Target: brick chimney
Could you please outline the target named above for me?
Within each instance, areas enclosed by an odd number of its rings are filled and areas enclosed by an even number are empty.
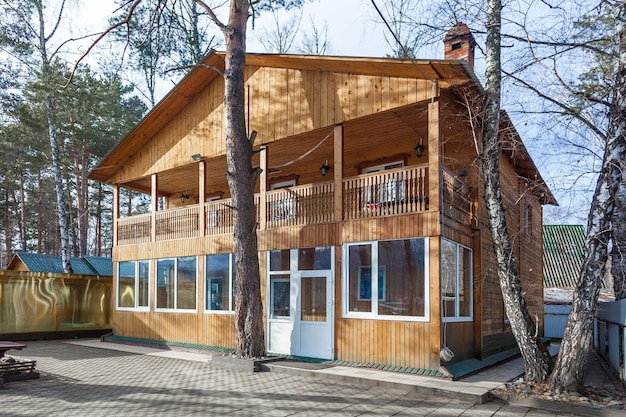
[[[467,25],[461,22],[459,22],[447,32],[443,40],[444,44],[444,58],[451,60],[463,60],[467,61],[472,69],[474,68],[474,58],[475,40]]]

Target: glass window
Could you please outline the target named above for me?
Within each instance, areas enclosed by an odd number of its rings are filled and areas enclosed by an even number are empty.
[[[149,261],[138,261],[138,287],[137,291],[138,297],[138,301],[137,305],[140,307],[149,307]]]
[[[344,314],[349,317],[414,318],[427,319],[428,290],[426,257],[427,239],[423,238],[392,240],[353,244],[347,244],[347,279],[344,279],[344,304],[348,307]]]
[[[290,249],[285,250],[276,250],[270,251],[270,271],[290,271]]]
[[[270,319],[290,318],[290,276],[287,274],[283,275],[275,275],[270,277]]]
[[[441,261],[441,299],[442,317],[452,319],[465,319],[472,318],[472,251],[468,248],[451,241],[444,239],[442,240]]]
[[[136,299],[135,288],[135,262],[131,261],[127,261],[118,263],[118,307],[129,308],[134,308]]]
[[[372,286],[371,272],[372,262],[372,244],[366,244],[364,245],[350,245],[348,251],[348,270],[349,298],[348,303],[349,311],[360,312],[372,312],[371,296]]]
[[[181,309],[196,309],[196,285],[197,275],[196,256],[190,257],[182,257],[177,259],[177,301],[176,308]]]
[[[206,293],[205,300],[205,309],[211,311],[232,311],[234,308],[234,293],[235,271],[234,254],[216,254],[216,255],[206,255],[205,289]]]
[[[118,264],[117,308],[149,308],[149,261],[125,261]]]
[[[400,240],[382,241],[378,243],[378,267],[379,271],[378,286],[378,315],[416,316],[420,317],[425,315],[425,278],[424,273],[425,269],[424,256],[424,239],[412,239],[410,240]]]
[[[181,258],[163,259],[157,260],[157,284],[156,307],[159,309],[172,309],[191,310],[196,309],[196,288],[197,276],[196,257],[179,257]]]
[[[330,270],[332,266],[331,247],[317,247],[315,248],[304,248],[298,250],[298,270]]]

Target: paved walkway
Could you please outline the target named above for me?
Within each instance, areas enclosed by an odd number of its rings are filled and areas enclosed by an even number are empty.
[[[97,340],[75,341],[42,341],[28,342],[28,347],[16,355],[36,360],[41,379],[6,383],[7,388],[0,391],[0,415],[4,417],[39,416],[134,416],[323,416],[353,416],[364,415],[387,416],[528,416],[569,416],[577,414],[558,413],[494,403],[475,402],[489,389],[502,383],[514,369],[492,378],[487,372],[459,382],[446,381],[438,378],[343,367],[328,367],[324,369],[308,369],[304,366],[273,365],[272,372],[249,373],[212,366],[209,354],[157,349],[101,342]]]

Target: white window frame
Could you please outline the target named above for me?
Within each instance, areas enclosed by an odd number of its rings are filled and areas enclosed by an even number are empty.
[[[139,263],[146,263],[148,267],[148,293],[149,295],[150,279],[149,280],[151,268],[149,260],[132,260],[130,261],[118,261],[117,264],[116,289],[115,290],[116,298],[115,304],[116,306],[116,310],[123,311],[150,311],[150,300],[148,295],[148,306],[140,306],[137,304],[139,299]],[[125,307],[119,306],[120,264],[123,263],[134,263],[134,277],[135,283],[134,289],[135,295],[134,293],[135,307]]]
[[[367,312],[357,312],[349,310],[349,293],[350,289],[349,276],[349,247],[354,246],[371,244],[372,253],[372,260],[371,271],[379,271],[378,256],[378,241],[349,242],[342,245],[342,318],[353,318],[396,321],[429,322],[430,318],[429,293],[430,285],[429,242],[429,237],[412,237],[414,238],[390,239],[384,239],[384,241],[422,239],[424,242],[424,316],[378,315],[378,279],[372,279],[371,290],[371,311]]]
[[[443,311],[444,303],[442,299],[441,304],[441,311],[440,313],[442,322],[470,322],[474,321],[473,314],[473,250],[466,246],[458,243],[451,240],[442,238],[442,241],[446,241],[456,245],[455,258],[455,278],[456,282],[455,307],[456,316],[444,316]],[[460,309],[459,305],[460,303],[458,291],[460,287],[461,274],[458,267],[459,253],[459,248],[463,248],[469,251],[470,255],[469,257],[470,261],[469,269],[470,277],[469,284],[467,289],[469,300],[469,316],[457,316]],[[440,288],[440,297],[442,297],[441,290]],[[440,260],[440,269],[441,267],[441,258]]]
[[[195,255],[196,263],[196,278],[195,293],[196,307],[193,309],[184,309],[178,308],[178,261],[179,257],[175,257],[159,258],[155,260],[154,275],[155,288],[154,295],[154,306],[156,312],[194,313],[197,313],[199,307],[198,304],[198,274],[199,270],[198,265],[198,257]],[[158,262],[161,261],[170,260],[174,260],[174,297],[173,295],[174,304],[174,308],[158,308]],[[182,256],[179,258],[186,258],[189,256]]]
[[[233,294],[234,278],[235,271],[234,270],[233,259],[234,253],[210,254],[204,256],[204,280],[203,311],[207,314],[234,314],[235,302],[235,294]],[[208,269],[207,264],[209,256],[214,256],[216,255],[228,255],[228,263],[229,267],[228,280],[228,284],[229,304],[228,309],[214,310],[209,308],[209,300],[206,296],[208,287],[208,281],[211,277],[208,276]]]

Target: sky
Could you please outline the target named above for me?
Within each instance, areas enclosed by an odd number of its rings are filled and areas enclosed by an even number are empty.
[[[328,28],[328,36],[331,41],[331,54],[336,55],[366,56],[382,57],[391,50],[384,39],[383,26],[374,22],[373,8],[371,6],[371,0],[314,0],[306,3],[303,9],[301,27],[306,30],[310,20],[309,16],[313,15],[317,26],[322,27],[325,23]],[[116,7],[113,0],[81,0],[79,16],[75,22],[75,31],[84,32],[86,28],[93,31],[100,31],[106,27],[108,17],[112,16]],[[248,52],[265,52],[258,37],[263,27],[272,21],[272,15],[266,12],[256,20],[254,29],[248,31]]]

